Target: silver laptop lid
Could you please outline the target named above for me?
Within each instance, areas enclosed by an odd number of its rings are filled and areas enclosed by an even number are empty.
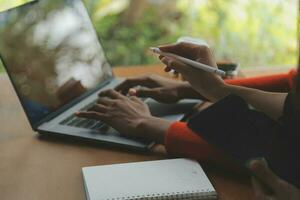
[[[68,105],[76,99],[90,93],[112,78],[112,70],[106,59],[94,28],[84,5],[81,0],[43,0],[41,1],[35,1],[0,14],[0,52],[2,60],[9,75],[30,122],[33,127],[46,117]]]

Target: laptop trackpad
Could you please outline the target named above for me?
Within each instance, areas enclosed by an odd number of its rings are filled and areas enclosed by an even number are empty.
[[[145,102],[149,107],[152,114],[154,116],[166,119],[172,121],[177,121],[181,120],[184,116],[186,114],[192,112],[193,107],[197,104],[203,101],[199,100],[191,99],[188,99],[182,100],[176,103],[172,104],[168,104],[160,103],[152,99],[149,98],[145,100]]]

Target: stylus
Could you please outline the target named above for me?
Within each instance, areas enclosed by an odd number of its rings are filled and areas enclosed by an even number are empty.
[[[175,58],[175,59],[184,63],[197,69],[200,69],[204,71],[216,74],[222,77],[226,75],[227,74],[223,71],[218,69],[201,63],[185,58],[172,53],[164,52],[159,49],[160,48],[154,47],[150,47],[150,49],[153,53],[168,57]]]

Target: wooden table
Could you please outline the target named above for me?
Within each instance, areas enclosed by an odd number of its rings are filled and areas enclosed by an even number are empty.
[[[0,200],[7,200],[78,200],[85,199],[81,170],[82,167],[87,166],[130,162],[151,160],[167,158],[163,150],[159,149],[146,154],[107,147],[99,145],[65,139],[64,140],[51,137],[39,137],[32,131],[18,100],[6,75],[2,74],[0,77],[0,176]],[[208,166],[203,164],[206,172],[217,191],[219,195],[219,200],[247,200],[253,199],[252,189],[249,180],[245,177],[240,177],[216,166]],[[139,74],[154,73],[165,75],[162,71],[161,67],[155,66],[149,66],[147,67],[121,68],[114,69],[116,75],[126,77]]]

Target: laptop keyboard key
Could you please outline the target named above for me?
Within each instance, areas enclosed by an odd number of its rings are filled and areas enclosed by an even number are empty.
[[[88,120],[88,123],[84,124],[86,125],[82,127],[85,128],[89,129],[94,126],[97,122],[96,120]]]
[[[90,128],[94,130],[99,130],[103,125],[104,124],[99,122],[97,123],[92,127]]]

